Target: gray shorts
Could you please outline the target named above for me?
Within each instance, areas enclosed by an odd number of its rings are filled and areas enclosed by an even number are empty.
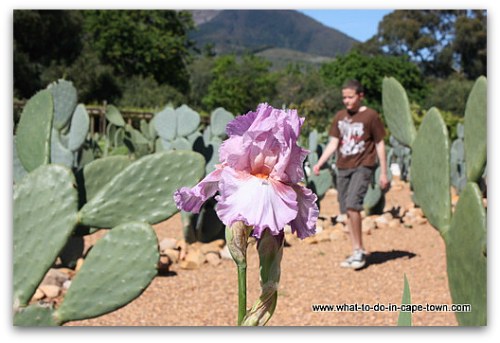
[[[341,213],[346,213],[349,208],[356,211],[362,211],[364,198],[367,192],[369,185],[373,182],[374,168],[364,167],[357,167],[359,168],[345,169],[339,169],[337,173],[337,184],[338,198]]]

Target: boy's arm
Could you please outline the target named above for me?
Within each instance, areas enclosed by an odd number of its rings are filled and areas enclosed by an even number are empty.
[[[381,189],[385,189],[388,185],[389,183],[387,175],[387,164],[384,140],[379,141],[381,142],[376,143],[376,149],[380,165],[380,173],[379,184],[381,188]]]
[[[334,154],[337,149],[339,143],[339,139],[335,137],[331,136],[330,142],[327,145],[321,156],[318,161],[313,167],[313,172],[317,175],[319,175],[319,171],[322,165]]]

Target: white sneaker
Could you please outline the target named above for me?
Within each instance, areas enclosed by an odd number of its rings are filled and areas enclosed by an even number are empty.
[[[340,266],[344,268],[349,268],[357,270],[358,269],[362,268],[366,263],[366,255],[364,251],[364,250],[359,249],[354,251],[352,255],[350,256],[345,260],[340,263]]]

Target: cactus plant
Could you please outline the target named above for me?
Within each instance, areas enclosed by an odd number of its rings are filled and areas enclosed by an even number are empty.
[[[487,79],[483,76],[477,79],[472,89],[466,104],[464,120],[464,144],[467,176],[467,180],[473,182],[477,183],[482,176],[485,168],[487,155],[487,102]]]
[[[14,265],[13,283],[14,287],[14,301],[15,307],[26,305],[47,271],[71,234],[77,222],[77,194],[74,186],[75,182],[73,175],[68,169],[57,165],[44,165],[27,175],[19,184],[14,185],[14,198],[13,209],[14,231],[13,237],[14,245],[13,255]]]
[[[145,221],[154,224],[166,219],[178,211],[172,198],[169,194],[173,194],[174,189],[180,185],[192,184],[203,177],[203,159],[198,153],[183,151],[184,152],[164,151],[144,157],[134,162],[119,173],[85,204],[80,211],[82,225],[104,228],[109,228],[128,221]]]
[[[71,82],[66,80],[61,79],[56,82],[49,84],[47,88],[51,93],[53,98],[54,106],[54,128],[59,131],[66,127],[71,120],[72,115],[77,105],[77,91]]]
[[[153,121],[154,127],[160,138],[163,146],[166,149],[187,150],[191,150],[192,146],[187,139],[189,135],[196,131],[200,122],[200,115],[186,105],[183,105],[176,109],[168,106],[160,112],[156,114]]]
[[[464,188],[467,182],[466,167],[465,159],[464,142],[464,127],[462,123],[457,123],[457,134],[458,138],[454,140],[451,146],[450,153],[450,162],[451,178],[451,182],[457,193],[460,193]]]
[[[47,90],[42,90],[28,100],[22,112],[16,133],[15,142],[18,157],[25,170],[29,172],[44,164],[50,163],[50,145],[53,117],[54,119],[52,94]]]
[[[487,122],[486,107],[486,78],[480,77],[476,81],[467,101],[464,123],[464,145],[468,183],[462,193],[455,209],[452,215],[450,195],[450,153],[449,140],[446,127],[437,109],[433,108],[426,114],[414,141],[408,141],[412,149],[412,181],[416,197],[429,221],[440,233],[446,245],[447,265],[450,292],[454,303],[470,304],[472,309],[470,313],[455,313],[459,324],[471,326],[486,325],[486,217],[481,194],[476,183],[484,173],[486,162],[486,126]],[[401,103],[408,100],[402,94],[399,87],[395,87],[396,79],[384,78],[384,91],[397,90],[396,94],[384,96],[384,99],[391,99],[384,102],[384,113],[387,122],[394,121],[389,125],[395,127],[412,125],[401,119],[395,112]],[[406,127],[405,131],[410,132],[412,128]],[[396,139],[404,139],[403,134]]]
[[[67,144],[76,149],[84,135],[86,123],[77,112],[84,116],[86,111],[80,104],[67,120],[76,130],[82,121],[84,128],[76,131],[72,139],[71,128],[62,124],[65,120],[61,119],[60,130],[53,126],[54,110],[52,95],[49,90],[43,90],[29,100],[17,129],[16,150],[18,169],[14,191],[14,324],[24,326],[45,325],[61,325],[68,321],[100,315],[125,305],[140,294],[156,274],[158,251],[156,237],[151,225],[168,218],[178,212],[172,200],[174,190],[179,186],[192,186],[203,177],[205,166],[204,159],[200,154],[193,152],[167,151],[144,157],[132,163],[124,157],[108,157],[92,163],[78,172],[66,166],[50,163],[57,159],[50,154],[51,137],[56,137],[58,143],[69,151]],[[79,226],[90,226],[112,229],[91,250],[60,307],[56,309],[28,304],[44,275],[72,238],[72,234]],[[123,255],[134,257],[124,263]],[[32,150],[39,152],[43,158],[33,155]],[[43,133],[30,136],[37,129]],[[76,180],[83,183],[77,185]]]
[[[81,269],[73,280],[66,294],[62,303],[58,309],[46,308],[35,305],[16,309],[14,324],[21,326],[48,326],[61,325],[67,322],[95,317],[116,310],[134,299],[142,293],[156,275],[156,266],[159,259],[158,244],[154,230],[149,224],[138,222],[132,222],[119,225],[109,232],[94,245]],[[131,263],[124,263],[122,256],[126,256]]]

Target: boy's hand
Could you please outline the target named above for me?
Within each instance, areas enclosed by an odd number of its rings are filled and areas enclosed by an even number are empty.
[[[315,164],[313,167],[313,171],[316,176],[318,176],[320,172],[320,166],[319,164]]]
[[[386,174],[382,174],[381,172],[379,180],[379,184],[382,190],[384,190],[389,186],[389,182]]]

